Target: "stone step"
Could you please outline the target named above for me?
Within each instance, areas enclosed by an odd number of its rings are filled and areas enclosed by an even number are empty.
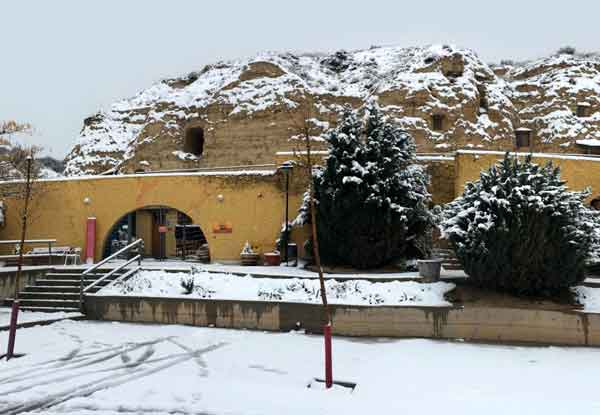
[[[19,309],[25,311],[49,312],[80,312],[79,306],[75,308],[71,307],[54,307],[34,306],[20,306]]]
[[[43,278],[36,281],[36,285],[41,286],[61,286],[80,287],[80,280],[48,279]],[[97,285],[104,286],[110,283],[114,279],[110,278],[99,282]],[[96,279],[87,279],[83,281],[85,286],[89,285],[96,281]]]
[[[68,308],[75,309],[79,309],[79,301],[69,300],[47,299],[21,299],[20,302],[21,306],[26,307],[36,307],[59,308],[63,309]]]
[[[75,286],[72,285],[68,286],[59,286],[37,285],[31,286],[26,286],[22,292],[40,292],[53,293],[51,292],[60,293],[79,293],[79,285]]]
[[[62,300],[79,301],[79,293],[59,292],[29,292],[26,291],[19,293],[20,299],[35,300]]]
[[[51,279],[61,279],[65,280],[69,279],[76,280],[81,280],[81,273],[60,273],[52,272],[46,274],[45,277]],[[92,279],[97,279],[107,274],[103,273],[95,273],[91,274],[85,276],[85,278]],[[112,275],[118,276],[123,274],[120,272],[118,272]]]
[[[446,264],[442,264],[442,267],[446,270],[461,270],[464,268],[460,265],[454,265]]]

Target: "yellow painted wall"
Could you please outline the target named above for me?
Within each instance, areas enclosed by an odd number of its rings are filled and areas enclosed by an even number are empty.
[[[96,261],[101,257],[104,242],[112,226],[125,214],[147,206],[163,205],[179,210],[192,218],[193,222],[200,225],[207,238],[212,260],[238,260],[240,251],[247,240],[262,253],[272,250],[282,223],[284,203],[284,194],[280,177],[276,174],[265,175],[251,174],[242,175],[189,173],[173,175],[168,174],[111,176],[62,180],[42,180],[43,191],[34,200],[35,210],[34,219],[29,227],[27,238],[56,238],[61,246],[85,247],[86,217],[97,217],[96,242]],[[0,239],[19,239],[18,201],[6,199],[6,226],[0,230]],[[302,192],[293,191],[290,195],[290,216],[294,217],[302,199]],[[221,224],[232,225],[232,233],[214,233],[213,226]],[[84,203],[85,197],[90,199],[89,204]],[[218,195],[223,195],[223,201],[219,201]]]
[[[152,216],[151,212],[147,211],[136,211],[136,237],[144,240],[144,254],[148,256],[152,255]]]
[[[591,187],[593,197],[600,195],[600,158],[533,153],[533,161],[539,164],[546,164],[549,160],[556,166],[560,166],[562,179],[566,181],[570,189],[575,190],[582,190],[588,187]],[[501,152],[483,151],[460,151],[456,153],[455,164],[456,175],[455,188],[455,195],[461,195],[464,189],[464,184],[469,181],[473,181],[479,178],[481,170],[487,169],[500,160],[504,158],[505,153]],[[525,158],[526,153],[515,153]]]
[[[218,261],[236,261],[246,240],[261,254],[273,250],[284,220],[285,186],[282,174],[273,172],[267,175],[254,173],[240,175],[221,173],[200,173],[108,176],[74,179],[57,179],[41,181],[42,191],[33,199],[34,213],[27,235],[27,239],[56,238],[58,246],[69,246],[85,248],[85,235],[86,217],[97,217],[96,248],[96,260],[101,258],[103,245],[112,226],[125,214],[149,206],[164,206],[179,210],[192,218],[193,223],[200,225],[207,238],[212,259]],[[566,156],[543,154],[534,156],[534,161],[542,163],[551,160],[563,169],[563,177],[572,189],[580,190],[591,185],[594,197],[600,194],[600,158]],[[456,178],[454,182],[455,194],[461,194],[465,182],[478,179],[480,170],[486,169],[503,157],[503,152],[461,151],[456,155],[454,170]],[[306,171],[298,167],[291,173],[289,219],[295,218],[306,187]],[[20,230],[18,214],[19,202],[6,199],[6,224],[0,231],[0,239],[18,239]],[[146,253],[151,254],[151,215],[146,212],[137,212],[137,234],[146,240]],[[311,234],[305,227],[292,230],[292,240],[298,244],[301,256],[303,243]],[[174,233],[167,234],[167,255],[175,255]],[[213,230],[220,225],[232,226],[232,233],[220,233]],[[289,154],[278,154],[277,163],[296,157]],[[176,215],[174,211],[167,219],[170,227],[176,224]],[[89,203],[83,202],[89,197]],[[323,155],[316,154],[316,159]]]

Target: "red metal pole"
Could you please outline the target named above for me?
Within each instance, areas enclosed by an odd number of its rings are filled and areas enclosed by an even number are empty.
[[[9,338],[8,347],[6,355],[6,359],[8,360],[12,358],[14,354],[14,350],[17,324],[19,308],[19,300],[15,299],[12,304],[11,317],[9,329]]]
[[[90,264],[94,264],[95,248],[96,226],[96,217],[88,217],[86,224],[86,263]]]
[[[324,327],[325,354],[325,377],[326,389],[331,388],[333,384],[332,371],[332,331],[331,324],[329,321]]]

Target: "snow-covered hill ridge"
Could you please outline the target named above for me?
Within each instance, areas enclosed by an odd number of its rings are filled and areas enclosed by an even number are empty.
[[[377,97],[385,112],[415,137],[420,152],[427,152],[476,147],[500,150],[513,148],[515,128],[524,126],[539,131],[541,141],[549,150],[558,151],[574,146],[578,139],[599,137],[600,116],[576,117],[572,115],[577,103],[585,101],[593,108],[599,104],[600,71],[597,57],[585,58],[562,55],[499,71],[484,63],[473,51],[446,45],[436,45],[425,47],[380,47],[350,52],[339,52],[329,55],[316,54],[262,53],[248,59],[216,63],[184,77],[162,80],[134,97],[116,102],[110,109],[86,119],[78,141],[67,157],[66,173],[70,175],[93,174],[112,169],[119,171],[158,170],[167,168],[202,167],[271,162],[274,151],[293,148],[294,129],[290,119],[301,103],[310,103],[314,128],[324,130],[335,123],[342,104],[348,103],[357,108],[372,96]],[[183,152],[185,133],[191,125],[203,129],[204,151],[201,156]],[[231,155],[233,147],[238,155]]]

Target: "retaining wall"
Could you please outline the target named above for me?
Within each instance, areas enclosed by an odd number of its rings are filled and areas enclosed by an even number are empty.
[[[5,299],[14,297],[15,287],[17,285],[16,268],[11,268],[9,269],[0,269],[0,303],[2,303]],[[18,286],[20,292],[27,285],[34,285],[37,279],[43,276],[54,268],[48,267],[36,267],[32,269],[23,269],[21,277]]]
[[[464,306],[442,307],[353,306],[332,305],[333,334],[348,336],[401,337],[417,337],[441,339],[463,339],[469,341],[509,342],[600,346],[600,315],[579,313],[566,307],[524,308],[478,301]],[[322,331],[323,319],[321,305],[307,304],[217,300],[178,299],[118,296],[111,297],[90,295],[85,300],[87,315],[90,319],[169,324],[180,324],[226,328],[288,331],[295,328],[298,321],[309,332],[318,333]]]

